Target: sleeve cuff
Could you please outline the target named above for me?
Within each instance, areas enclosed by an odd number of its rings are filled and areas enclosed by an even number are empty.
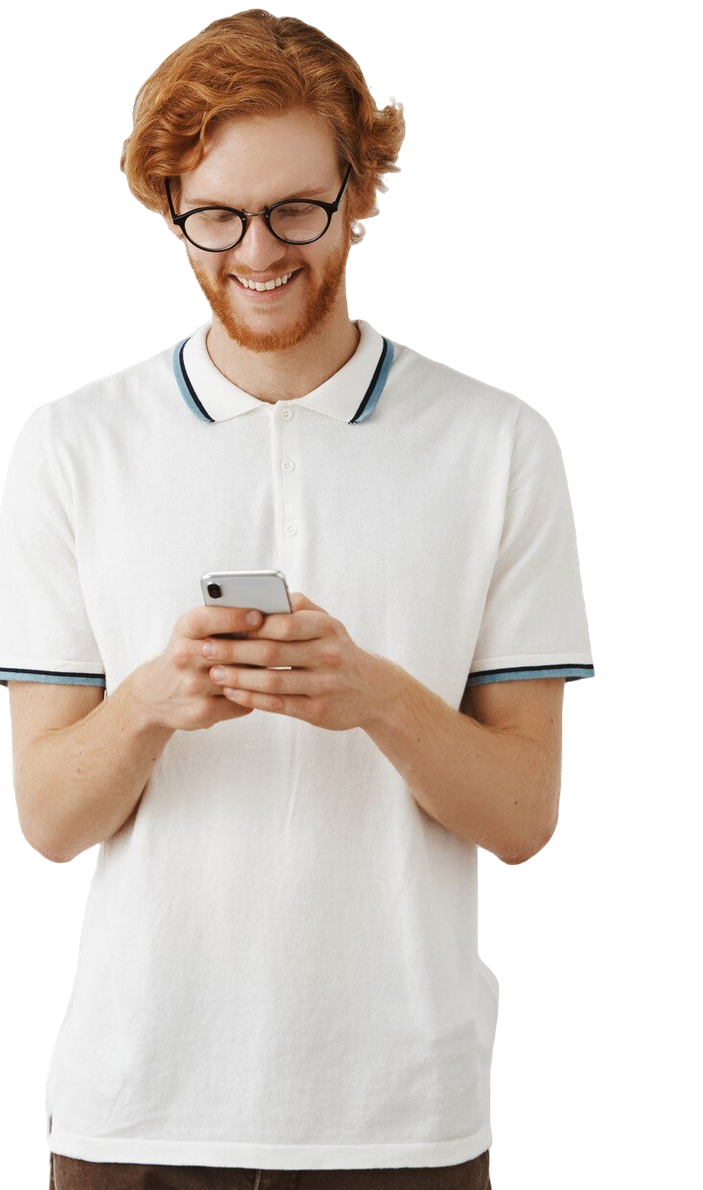
[[[596,676],[593,664],[568,663],[554,664],[514,666],[504,667],[473,672],[469,674],[466,685],[471,686],[493,682],[538,678],[563,677],[567,681],[577,680]]]
[[[75,671],[66,671],[16,668],[10,667],[0,667],[0,684],[7,686],[9,681],[33,681],[49,683],[86,685],[104,687],[106,686],[105,673],[91,673],[79,670]]]

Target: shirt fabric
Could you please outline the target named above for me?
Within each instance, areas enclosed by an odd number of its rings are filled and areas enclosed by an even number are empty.
[[[98,849],[82,927],[75,980],[50,1063],[46,1088],[47,1145],[56,1153],[91,1161],[293,1169],[441,1166],[471,1160],[491,1145],[490,1069],[498,1009],[498,980],[477,952],[477,846],[457,837],[423,811],[400,775],[363,729],[328,731],[291,716],[257,710],[204,731],[175,731],[158,759],[134,814]],[[200,575],[216,570],[280,569],[289,583],[343,622],[358,647],[391,659],[458,711],[467,684],[561,676],[568,682],[594,675],[570,498],[560,448],[548,421],[525,401],[389,340],[360,318],[358,348],[346,364],[314,391],[293,400],[262,401],[221,374],[206,350],[211,321],[154,356],[37,407],[21,428],[11,454],[0,509],[0,679],[103,686],[108,697],[133,670],[165,649],[177,618],[202,601]]]

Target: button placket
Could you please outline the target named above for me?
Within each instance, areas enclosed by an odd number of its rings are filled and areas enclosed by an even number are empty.
[[[299,533],[299,524],[296,512],[299,507],[299,485],[296,471],[297,465],[294,457],[298,443],[297,438],[296,412],[289,403],[278,402],[275,407],[274,428],[274,448],[276,452],[274,463],[274,481],[276,489],[275,511],[276,519],[276,533],[282,555],[290,561],[292,557],[288,543]],[[281,425],[275,425],[279,418]]]

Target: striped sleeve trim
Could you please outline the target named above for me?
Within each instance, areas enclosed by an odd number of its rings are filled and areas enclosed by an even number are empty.
[[[0,684],[7,686],[10,680],[45,682],[52,683],[87,685],[105,687],[106,683],[105,674],[93,674],[82,672],[12,668],[0,667]]]
[[[581,679],[595,676],[594,666],[590,664],[571,664],[565,663],[539,666],[520,666],[489,670],[469,674],[466,684],[469,686],[502,681],[552,677],[563,677],[568,681]]]

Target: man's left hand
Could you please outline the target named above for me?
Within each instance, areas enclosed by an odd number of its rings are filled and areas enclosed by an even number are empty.
[[[329,730],[346,730],[367,725],[385,700],[392,696],[398,680],[398,671],[390,661],[359,648],[352,640],[343,624],[298,591],[291,594],[292,612],[265,614],[263,625],[248,631],[243,639],[210,639],[215,648],[211,666],[223,669],[220,678],[210,669],[211,678],[226,694],[240,705],[296,717]],[[267,667],[292,666],[281,670]]]

